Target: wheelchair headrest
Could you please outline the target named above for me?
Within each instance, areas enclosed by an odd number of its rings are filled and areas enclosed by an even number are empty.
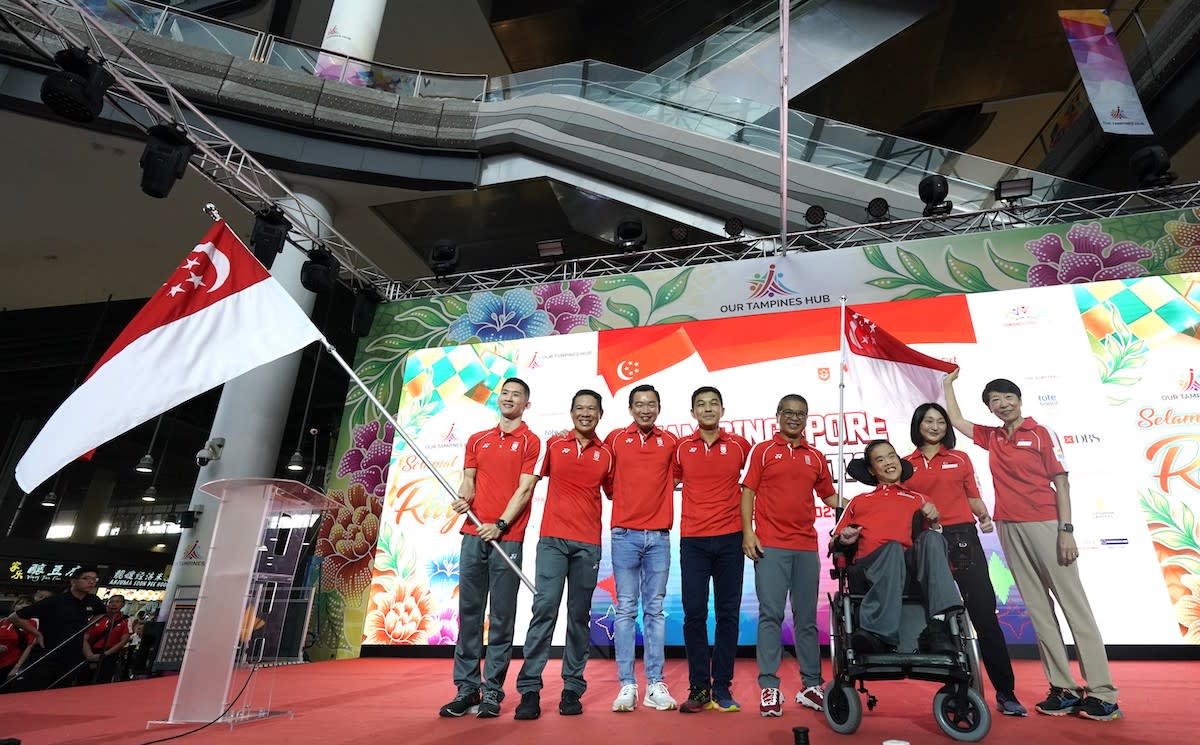
[[[880,483],[870,471],[865,458],[855,458],[849,462],[846,468],[846,473],[859,482],[872,486],[876,486]],[[905,459],[901,459],[901,483],[913,477],[914,471],[912,464]]]

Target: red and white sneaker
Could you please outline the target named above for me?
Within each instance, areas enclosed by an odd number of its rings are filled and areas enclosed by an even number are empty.
[[[796,702],[806,707],[819,712],[823,711],[824,705],[823,689],[819,686],[810,686],[795,695]]]
[[[779,688],[762,688],[760,695],[760,715],[764,717],[778,717],[782,716],[782,695]]]

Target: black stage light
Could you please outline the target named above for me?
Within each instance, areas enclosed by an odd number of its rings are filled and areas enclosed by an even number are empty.
[[[670,229],[670,236],[672,241],[676,243],[684,243],[688,240],[689,234],[688,226],[681,224],[674,224]]]
[[[42,82],[40,94],[45,105],[60,116],[73,122],[86,123],[95,120],[103,110],[105,93],[116,79],[98,63],[89,58],[85,50],[73,46],[55,53],[55,62],[61,69],[48,73]]]
[[[274,259],[283,249],[292,226],[282,209],[274,205],[260,209],[255,214],[255,222],[251,235],[250,242],[255,256],[268,270],[272,267]]]
[[[362,338],[369,335],[376,314],[376,310],[379,300],[373,290],[361,288],[355,291],[355,300],[351,318],[350,330],[356,336]]]
[[[322,249],[317,249],[308,253],[308,259],[302,264],[300,276],[302,286],[311,292],[318,293],[328,292],[333,288],[338,272],[338,263],[335,257],[329,251]]]
[[[724,229],[727,235],[731,238],[735,238],[741,235],[744,230],[744,223],[739,217],[730,217],[725,221]]]
[[[436,242],[431,250],[429,264],[435,276],[441,277],[455,272],[459,265],[460,253],[456,244],[450,240],[443,239]]]
[[[876,197],[869,201],[866,208],[868,215],[872,218],[878,221],[885,219],[888,215],[890,210],[890,206],[887,200],[881,197]]]
[[[946,178],[939,174],[930,174],[920,180],[917,194],[925,205],[922,216],[929,217],[949,214],[953,207],[952,202],[946,200],[948,193],[948,183]]]
[[[1002,180],[997,183],[994,190],[995,199],[1009,202],[1013,202],[1033,195],[1033,177],[1027,178]]]
[[[561,257],[565,255],[565,247],[562,239],[541,240],[536,243],[536,248],[539,258],[556,261]]]
[[[1162,146],[1152,145],[1140,148],[1131,155],[1129,165],[1142,188],[1149,188],[1166,186],[1174,182],[1177,178],[1177,174],[1170,171],[1171,161],[1167,151]]]
[[[621,222],[617,227],[614,235],[616,243],[623,251],[630,252],[638,250],[645,246],[647,237],[641,222],[636,220]]]
[[[823,226],[826,221],[826,210],[819,205],[811,205],[805,212],[804,218],[808,224],[814,226]]]
[[[184,175],[193,152],[193,146],[188,137],[186,130],[179,126],[171,124],[158,124],[148,130],[146,144],[139,163],[142,169],[141,187],[144,193],[155,198],[165,198],[170,192],[175,183]]]

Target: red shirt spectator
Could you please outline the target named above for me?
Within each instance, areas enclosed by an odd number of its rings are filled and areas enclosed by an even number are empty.
[[[932,459],[927,459],[918,448],[906,458],[913,466],[914,475],[903,483],[906,488],[922,494],[937,507],[941,525],[974,524],[975,518],[966,499],[979,499],[980,495],[977,478],[971,461],[965,453],[942,446]]]
[[[634,530],[669,530],[674,523],[673,506],[674,478],[672,462],[678,439],[668,431],[656,426],[648,433],[644,433],[634,422],[627,427],[612,431],[605,440],[615,459],[612,493],[613,501],[610,527]]]
[[[751,448],[749,442],[741,436],[722,430],[712,445],[705,443],[698,428],[693,434],[678,443],[675,453],[675,476],[683,480],[680,537],[702,537],[742,532],[740,510],[740,476]]]
[[[121,614],[115,618],[111,615],[107,615],[102,619],[97,621],[86,633],[88,643],[94,652],[99,653],[115,645],[127,634],[131,634],[129,618]]]
[[[848,504],[834,530],[835,537],[844,527],[855,524],[862,526],[857,553],[858,557],[865,557],[889,541],[897,541],[906,549],[912,546],[913,513],[920,509],[927,501],[922,494],[910,490],[904,486],[892,484],[881,484],[872,491],[854,497]]]
[[[0,624],[0,646],[5,651],[0,651],[0,671],[4,671],[14,666],[19,660],[24,650],[34,639],[33,635],[18,628],[8,619],[1,619]],[[5,682],[1,677],[0,684]]]
[[[519,485],[521,474],[536,475],[541,442],[523,421],[512,433],[503,432],[499,426],[473,434],[467,441],[463,469],[476,469],[475,483],[476,491],[471,507],[482,524],[493,523],[500,518]],[[529,517],[529,510],[525,509],[511,524],[503,540],[522,541]],[[479,535],[475,524],[467,519],[460,530],[462,534]]]
[[[574,431],[566,435],[553,437],[548,441],[539,472],[540,476],[549,479],[540,536],[570,540],[599,545],[601,541],[602,523],[601,488],[610,489],[614,460],[612,450],[598,439],[589,439],[586,444],[580,443]]]
[[[994,518],[1000,521],[1023,522],[1053,521],[1058,519],[1056,493],[1050,484],[1054,476],[1067,473],[1060,443],[1056,433],[1026,416],[1010,438],[1003,426],[995,427],[974,424],[973,439],[976,444],[989,451],[995,494]]]
[[[781,434],[777,433],[772,439],[756,444],[751,451],[742,485],[755,492],[754,511],[754,530],[763,547],[809,551],[817,549],[817,537],[814,525],[816,517],[814,497],[825,499],[836,493],[824,454],[804,443],[794,446]]]

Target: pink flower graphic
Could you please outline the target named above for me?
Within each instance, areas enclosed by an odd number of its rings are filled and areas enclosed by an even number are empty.
[[[603,307],[600,297],[592,292],[592,280],[573,280],[568,282],[544,284],[532,290],[538,299],[537,308],[546,312],[550,316],[556,334],[565,334],[580,326],[588,328],[588,317],[598,318],[602,315]]]
[[[430,645],[442,645],[453,646],[457,643],[458,626],[457,611],[453,609],[445,609],[438,613],[434,621],[434,630],[429,634],[427,642]]]
[[[346,451],[339,464],[336,476],[343,477],[349,475],[351,485],[360,483],[367,493],[381,498],[385,496],[386,484],[386,473],[390,460],[394,430],[390,423],[384,426],[380,437],[380,421],[370,421],[353,429],[351,446]]]
[[[1123,241],[1113,245],[1112,236],[1104,232],[1098,222],[1073,225],[1067,232],[1068,249],[1057,234],[1049,233],[1040,238],[1026,243],[1026,249],[1040,261],[1029,269],[1027,277],[1029,285],[1035,287],[1141,277],[1148,271],[1138,262],[1151,256],[1153,251],[1130,241]]]
[[[324,558],[321,573],[321,591],[336,590],[346,598],[358,599],[371,581],[370,564],[379,530],[379,518],[382,508],[381,501],[369,496],[361,484],[352,484],[346,492],[334,490],[329,493],[330,498],[341,503],[339,510],[325,510],[315,549],[315,555]]]

